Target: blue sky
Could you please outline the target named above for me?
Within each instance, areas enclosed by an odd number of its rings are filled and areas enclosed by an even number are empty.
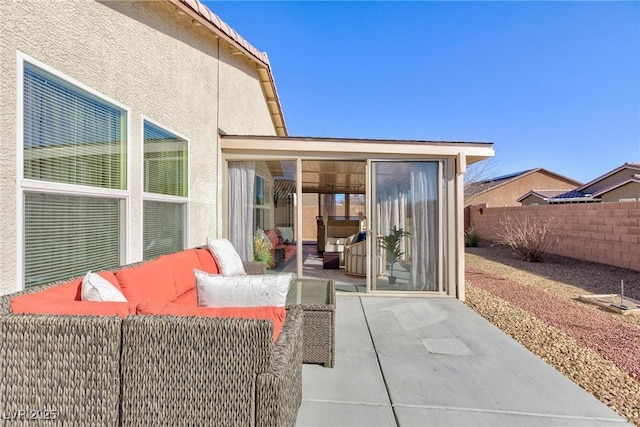
[[[258,49],[268,53],[290,135],[493,142],[497,152],[493,174],[504,174],[540,167],[586,182],[628,161],[640,162],[640,2],[430,2],[288,2],[204,1],[208,7]]]

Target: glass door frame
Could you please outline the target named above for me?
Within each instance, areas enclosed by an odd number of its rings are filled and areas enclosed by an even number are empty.
[[[390,295],[447,295],[456,291],[450,287],[455,285],[448,281],[449,274],[445,259],[450,252],[447,248],[451,246],[450,236],[448,235],[449,223],[450,219],[446,212],[450,205],[452,198],[452,189],[447,171],[450,163],[448,159],[438,158],[431,159],[399,158],[367,158],[366,179],[367,248],[366,271],[366,293]],[[398,291],[378,290],[374,288],[373,283],[378,278],[376,265],[378,261],[376,228],[379,218],[374,214],[376,193],[375,176],[375,163],[408,163],[413,162],[421,163],[430,162],[438,164],[437,206],[438,218],[437,234],[438,240],[437,247],[437,274],[438,291]]]
[[[228,178],[227,174],[228,162],[235,161],[263,160],[290,161],[296,163],[296,196],[295,213],[296,223],[302,226],[303,214],[301,202],[302,198],[302,164],[304,160],[331,161],[337,159],[366,161],[366,182],[365,205],[367,241],[367,250],[365,271],[366,275],[366,293],[389,296],[397,295],[418,297],[423,296],[446,295],[455,296],[458,288],[456,284],[456,264],[453,260],[456,256],[456,237],[451,228],[455,226],[456,218],[452,215],[456,204],[456,159],[437,157],[431,158],[381,157],[369,158],[365,156],[326,156],[260,153],[224,154],[222,179],[223,183],[222,199],[223,205],[221,220],[223,238],[227,235],[228,229],[227,198]],[[438,204],[439,220],[438,269],[437,273],[439,291],[383,291],[374,289],[371,282],[377,279],[375,265],[377,251],[374,228],[374,215],[375,185],[373,165],[382,162],[390,163],[401,162],[435,162],[439,163],[438,172]],[[296,243],[296,275],[303,278],[303,263],[302,230],[299,228]]]

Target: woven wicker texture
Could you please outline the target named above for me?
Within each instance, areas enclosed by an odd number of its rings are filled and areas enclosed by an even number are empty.
[[[243,262],[243,264],[245,271],[248,275],[264,275],[266,272],[266,266],[264,263],[260,262]]]
[[[283,328],[277,342],[270,372],[258,375],[256,422],[256,426],[295,426],[297,413],[302,401],[302,368],[303,346],[303,312],[298,308],[287,310],[287,317],[288,327]]]
[[[70,278],[0,297],[0,412],[4,418],[16,414],[15,420],[2,420],[2,425],[169,425],[173,426],[190,425],[294,425],[301,398],[302,312],[290,309],[277,343],[272,342],[272,323],[267,320],[228,319],[160,316],[129,316],[124,322],[120,317],[92,316],[21,315],[10,314],[10,301],[17,296],[37,292],[76,279]],[[246,262],[244,266],[247,274],[264,274],[266,270],[264,263]],[[38,418],[48,413],[36,411],[55,411],[55,421]],[[148,260],[112,269],[114,271],[143,264]]]
[[[300,279],[301,293],[298,297],[298,288],[294,284],[287,297],[287,308],[299,307],[304,311],[303,330],[304,328],[303,363],[314,363],[321,364],[326,367],[334,367],[335,361],[335,284],[334,280],[310,279]]]
[[[287,363],[300,365],[301,361],[292,358],[288,347],[295,348],[296,344],[289,342],[298,336],[288,330],[301,327],[294,316],[286,320],[281,333],[281,337],[275,345],[272,340],[272,322],[264,320],[230,319],[162,316],[130,316],[123,321],[122,368],[122,400],[121,407],[122,425],[129,426],[152,425],[182,426],[193,425],[211,425],[220,426],[255,425],[256,411],[257,379],[258,373],[270,373],[275,351],[285,351]],[[262,403],[260,407],[275,405],[283,398],[277,394],[265,396],[270,400]],[[296,391],[283,386],[279,393],[301,394],[301,383]],[[277,412],[285,409],[277,407]]]
[[[119,317],[28,315],[0,315],[0,412],[8,425],[119,425],[120,363],[121,321]],[[55,420],[42,420],[47,414]]]

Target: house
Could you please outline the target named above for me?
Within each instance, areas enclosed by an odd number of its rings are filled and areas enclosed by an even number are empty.
[[[395,226],[411,232],[404,260],[404,283],[393,292],[419,291],[464,298],[464,283],[462,230],[463,178],[466,166],[494,155],[491,143],[289,137],[269,59],[197,0],[169,0],[152,2],[67,0],[60,2],[1,2],[0,64],[3,76],[0,100],[3,160],[0,176],[2,195],[2,244],[0,295],[94,270],[107,269],[205,243],[205,237],[228,237],[246,260],[252,257],[253,231],[279,228],[292,233],[288,239],[302,255],[300,203],[303,194],[323,194],[327,215],[348,217],[349,213],[335,213],[340,201],[355,195],[366,198],[366,223],[369,234],[368,291],[389,291],[375,286],[377,248],[373,244]],[[303,276],[302,256],[297,256],[294,265],[299,276]]]
[[[549,200],[559,196],[567,193],[567,190],[537,190],[533,189],[516,200],[524,206],[529,205],[540,205],[549,204]]]
[[[572,191],[552,196],[548,198],[548,203],[554,204],[563,203],[582,203],[605,202],[634,201],[640,200],[640,163],[632,163],[628,162],[577,188]]]
[[[538,190],[539,196],[534,196],[543,200],[545,194],[561,194],[582,184],[580,182],[542,168],[536,168],[528,170],[497,177],[469,184],[465,190],[465,206],[476,205],[485,205],[489,207],[521,206],[520,198],[524,194],[528,196],[532,189],[553,189],[551,190]]]

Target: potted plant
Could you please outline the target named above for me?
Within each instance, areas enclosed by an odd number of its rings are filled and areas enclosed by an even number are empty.
[[[259,230],[254,233],[253,244],[253,253],[254,261],[262,262],[265,263],[267,268],[274,268],[275,260],[273,255],[269,244],[266,237],[262,231]]]
[[[396,278],[393,274],[394,263],[399,259],[404,255],[404,251],[402,251],[400,245],[403,238],[410,236],[410,232],[404,231],[402,228],[398,229],[395,225],[390,234],[378,237],[378,245],[386,251],[386,260],[389,265],[389,284],[395,284]]]

